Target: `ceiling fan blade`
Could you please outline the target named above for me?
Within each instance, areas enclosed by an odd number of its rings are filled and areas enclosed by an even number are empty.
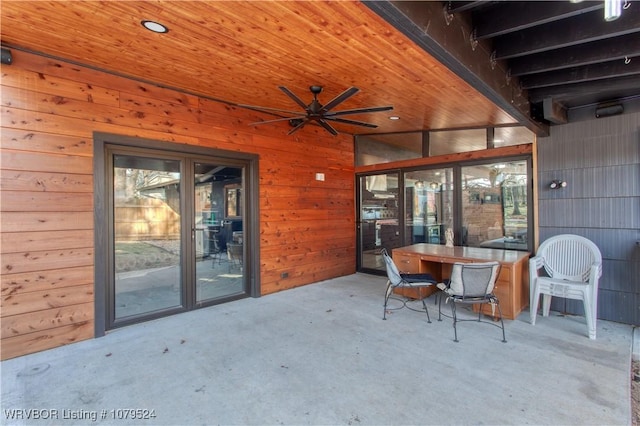
[[[249,123],[249,125],[259,125],[284,121],[286,121],[298,119],[303,119],[307,117],[303,115],[303,116],[288,117],[276,119],[262,121]]]
[[[320,119],[315,121],[319,122],[318,123],[330,133],[335,136],[338,135],[338,132],[328,123],[323,119]]]
[[[374,124],[358,121],[345,119],[329,117],[325,117],[324,119],[330,121],[342,123],[347,124],[360,126],[372,128],[377,128],[378,126]]]
[[[354,114],[367,113],[385,111],[392,110],[394,106],[383,106],[379,107],[361,108],[355,109],[338,111],[334,112],[327,112],[325,117],[332,117],[337,116]]]
[[[287,135],[290,135],[294,133],[303,127],[308,122],[308,118],[304,117],[306,118],[301,119],[300,123],[298,124],[287,133]]]
[[[305,103],[298,97],[288,89],[284,86],[279,86],[279,89],[282,91],[306,111],[308,107],[309,106]]]
[[[323,113],[328,111],[335,107],[350,97],[356,94],[360,90],[356,87],[351,87],[346,90],[323,106],[320,112]]]
[[[301,111],[293,111],[274,108],[265,107],[249,105],[241,104],[237,104],[236,106],[261,112],[277,112],[289,114],[299,115]]]

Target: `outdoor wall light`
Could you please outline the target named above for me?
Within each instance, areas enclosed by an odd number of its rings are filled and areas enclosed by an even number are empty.
[[[552,189],[557,189],[564,188],[567,186],[567,182],[565,182],[561,180],[552,180],[549,186]]]

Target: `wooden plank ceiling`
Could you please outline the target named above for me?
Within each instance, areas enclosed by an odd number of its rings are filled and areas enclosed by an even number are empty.
[[[246,104],[296,111],[301,107],[277,88],[284,85],[306,102],[311,102],[310,85],[319,85],[325,87],[318,100],[324,104],[352,85],[361,90],[334,109],[338,110],[393,105],[394,110],[343,117],[377,124],[376,129],[337,123],[334,127],[343,133],[364,134],[482,126],[496,126],[520,122],[535,130],[533,126],[504,107],[500,107],[455,74],[364,4],[352,1],[321,2],[317,1],[228,1],[81,1],[29,2],[4,0],[1,9],[2,16],[1,39],[3,48],[34,51],[145,81],[233,104]],[[168,34],[159,34],[148,31],[141,24],[141,20],[153,20],[168,26]],[[260,113],[264,120],[278,118],[277,114]],[[390,115],[399,116],[400,120],[389,120]],[[288,121],[275,124],[289,127]]]

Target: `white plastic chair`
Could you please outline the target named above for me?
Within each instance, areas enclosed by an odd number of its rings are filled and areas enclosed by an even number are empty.
[[[598,247],[591,241],[581,236],[569,234],[563,234],[549,238],[541,244],[535,257],[529,259],[530,287],[530,323],[535,326],[540,295],[543,295],[542,315],[548,317],[552,296],[574,299],[583,301],[589,339],[596,339],[597,302],[599,279],[602,274],[602,258]]]

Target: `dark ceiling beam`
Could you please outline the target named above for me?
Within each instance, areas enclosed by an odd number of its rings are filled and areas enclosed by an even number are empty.
[[[531,103],[536,103],[541,102],[546,98],[560,99],[576,97],[585,97],[588,95],[598,95],[601,97],[600,101],[605,101],[608,93],[613,98],[621,97],[617,93],[628,93],[638,95],[640,94],[639,78],[634,75],[615,79],[605,79],[568,85],[552,86],[537,89],[533,89],[528,92]]]
[[[464,20],[449,16],[446,4],[439,2],[423,2],[385,1],[374,0],[362,2],[369,8],[461,78],[524,126],[539,136],[549,135],[549,125],[533,119],[530,115],[531,110],[526,92],[520,90],[516,80],[507,76],[506,68],[503,63],[490,61],[490,49],[486,46],[475,45],[470,38],[471,28]]]
[[[473,21],[477,23],[475,30],[477,39],[491,38],[517,31],[521,31],[526,29],[579,15],[585,13],[603,9],[603,1],[591,2],[572,3],[568,1],[546,1],[543,8],[536,0],[528,2],[502,2],[495,6],[473,13]]]
[[[552,123],[557,124],[566,124],[568,121],[567,108],[563,105],[561,103],[557,102],[550,98],[543,99],[543,112],[544,118]]]
[[[521,87],[528,90],[543,87],[578,83],[602,79],[615,78],[640,74],[640,57],[629,57],[627,60],[623,59],[585,66],[529,75],[520,78]],[[638,86],[640,86],[640,78],[638,78]]]
[[[446,2],[449,12],[453,14],[460,13],[472,10],[486,5],[487,1],[477,0],[475,1],[450,1]]]
[[[551,71],[560,69],[587,65],[629,57],[640,56],[640,32],[622,37],[618,37],[566,48],[555,51],[542,53],[519,58],[514,58],[509,61],[509,65],[512,75],[516,76]]]
[[[631,13],[623,10],[622,16],[613,22],[604,21],[602,14],[593,12],[554,22],[518,32],[510,35],[501,36],[494,39],[493,45],[496,59],[507,59],[576,45],[634,33],[640,31],[640,13]]]

